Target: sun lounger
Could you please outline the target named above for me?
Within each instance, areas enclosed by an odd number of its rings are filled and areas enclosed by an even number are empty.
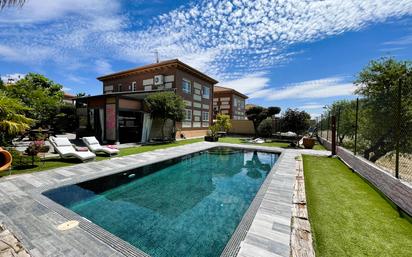
[[[98,140],[94,137],[83,137],[82,139],[83,141],[91,152],[98,153],[103,153],[111,155],[120,153],[118,149],[102,146],[100,144]]]
[[[242,140],[243,142],[256,144],[260,144],[265,143],[265,140],[261,138],[254,138],[256,139],[249,138],[251,139],[246,139]]]
[[[59,154],[61,158],[65,159],[70,158],[76,158],[81,160],[82,161],[90,160],[95,158],[96,156],[95,154],[87,150],[88,151],[77,151],[73,146],[68,139],[69,138],[61,137],[50,137],[49,140],[52,145],[57,153]]]

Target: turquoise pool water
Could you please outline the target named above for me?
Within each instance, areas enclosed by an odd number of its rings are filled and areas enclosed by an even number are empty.
[[[43,193],[48,197],[91,221],[154,257],[219,256],[236,228],[270,170],[278,158],[278,154],[219,147],[168,161],[155,164],[81,183],[51,190]]]

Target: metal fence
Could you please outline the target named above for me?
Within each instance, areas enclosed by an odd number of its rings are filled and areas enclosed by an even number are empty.
[[[319,136],[330,141],[332,137],[331,128],[332,115],[336,117],[336,144],[352,151],[356,155],[360,155],[397,177],[412,184],[412,86],[408,84],[396,83],[388,87],[386,92],[377,92],[378,97],[369,97],[359,98],[355,100],[339,101],[330,106],[325,106],[325,112],[317,120],[317,130]]]

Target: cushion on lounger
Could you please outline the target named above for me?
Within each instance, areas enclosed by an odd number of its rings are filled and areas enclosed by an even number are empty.
[[[57,147],[64,146],[70,146],[72,145],[68,139],[69,138],[60,137],[62,138],[54,138],[53,140]]]
[[[98,140],[94,137],[87,137],[83,138],[85,139],[88,145],[100,144]]]

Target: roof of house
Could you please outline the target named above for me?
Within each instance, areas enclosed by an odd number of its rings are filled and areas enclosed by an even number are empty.
[[[245,99],[249,99],[247,98],[249,97],[231,88],[219,86],[217,86],[215,84],[214,89],[214,93],[224,92],[231,93],[235,94]]]
[[[63,92],[64,94],[64,99],[74,99],[78,96],[70,94],[65,92]]]
[[[145,72],[158,70],[159,68],[168,67],[175,67],[190,73],[196,75],[209,82],[213,84],[215,84],[219,82],[212,78],[192,67],[184,63],[177,59],[171,59],[173,60],[168,60],[157,63],[142,66],[131,69],[118,72],[102,76],[97,78],[98,80],[103,81],[109,79],[111,79],[130,75],[132,74]]]

